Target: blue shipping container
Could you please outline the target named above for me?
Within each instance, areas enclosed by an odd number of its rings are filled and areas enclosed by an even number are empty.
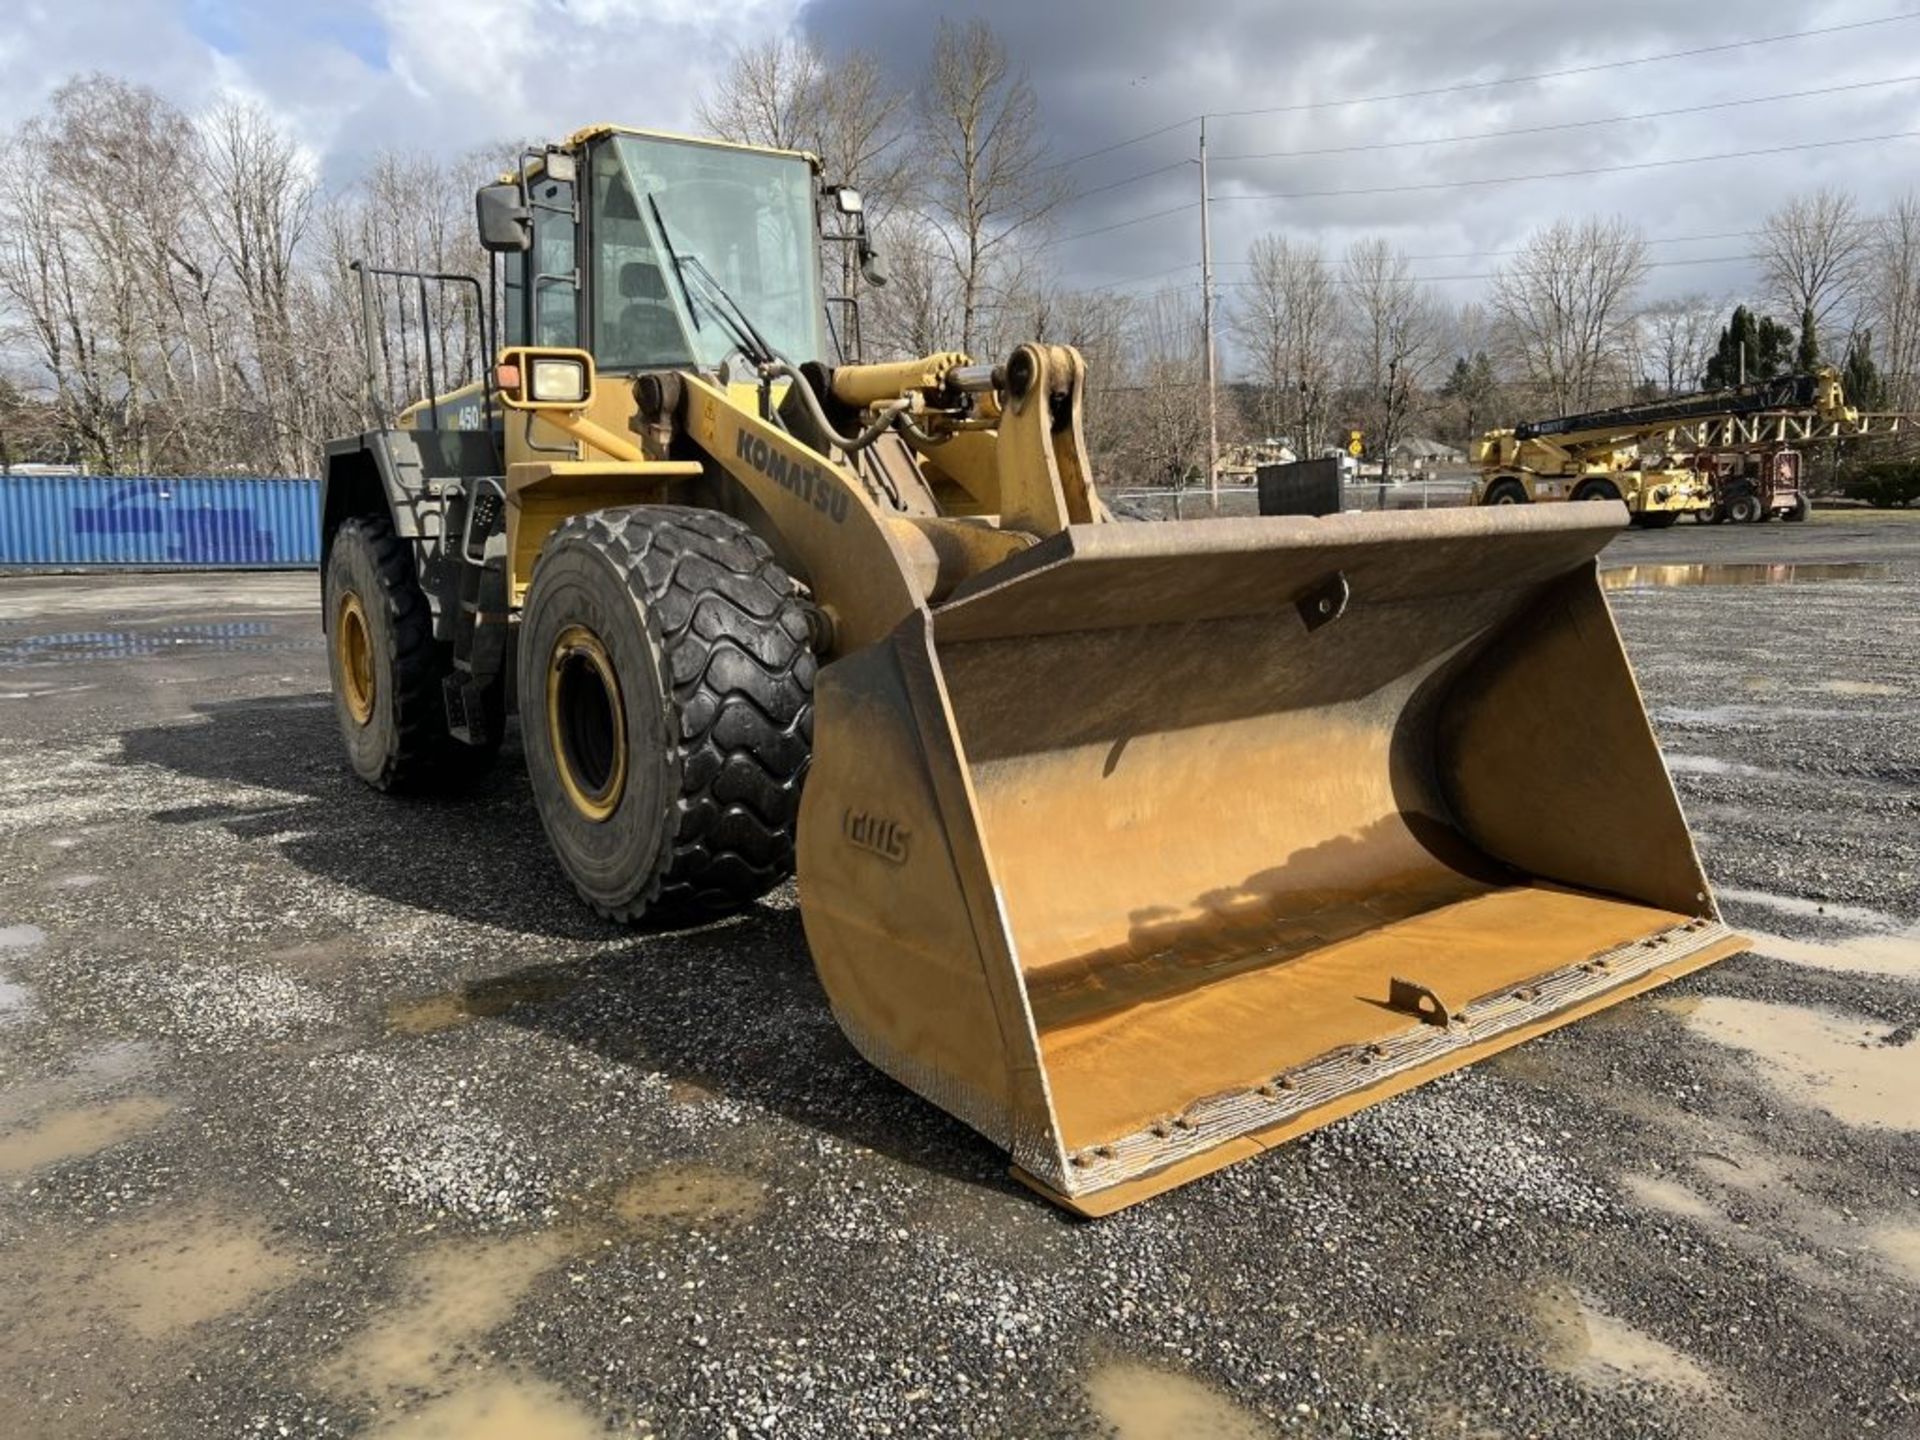
[[[319,561],[319,482],[309,478],[211,477],[27,476],[0,475],[0,567],[46,567],[313,568]]]

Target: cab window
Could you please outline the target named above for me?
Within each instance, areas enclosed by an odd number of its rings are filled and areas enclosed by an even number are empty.
[[[670,288],[674,283],[656,248],[628,178],[610,147],[602,146],[592,167],[590,228],[593,263],[594,354],[597,366],[607,370],[629,370],[690,365],[693,360]]]

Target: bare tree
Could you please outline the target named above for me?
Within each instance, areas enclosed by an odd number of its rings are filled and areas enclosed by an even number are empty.
[[[1230,323],[1260,387],[1260,420],[1267,436],[1288,435],[1298,455],[1318,455],[1328,442],[1340,309],[1339,286],[1317,245],[1275,234],[1257,237],[1248,251],[1249,272],[1244,291],[1230,311]]]
[[[1444,321],[1429,291],[1413,276],[1407,255],[1383,239],[1365,239],[1349,246],[1341,277],[1346,293],[1351,373],[1365,409],[1366,425],[1376,439],[1368,448],[1380,458],[1383,470],[1412,410],[1444,352]]]
[[[971,353],[980,339],[982,311],[996,293],[1010,253],[1062,200],[1067,192],[1060,171],[1047,169],[1034,92],[990,27],[977,19],[961,27],[943,19],[937,27],[930,67],[919,97],[919,157],[924,167],[924,211],[945,248],[957,282],[960,311],[959,347]]]
[[[1727,309],[1726,305],[1696,294],[1666,299],[1647,306],[1638,318],[1639,378],[1668,397],[1700,388],[1707,361],[1715,348],[1720,315]]]
[[[257,107],[229,102],[216,109],[200,126],[203,182],[198,189],[208,232],[236,290],[249,330],[260,400],[259,413],[271,433],[267,440],[275,467],[296,474],[324,437],[316,432],[312,390],[304,377],[294,329],[294,305],[301,249],[318,195],[317,181],[295,146]]]
[[[1647,271],[1644,240],[1637,228],[1622,219],[1560,220],[1530,236],[1515,259],[1498,271],[1490,287],[1489,305],[1502,323],[1503,342],[1516,366],[1541,389],[1545,402],[1561,412],[1589,407],[1611,389],[1621,389],[1631,358],[1631,303]]]
[[[736,51],[713,94],[699,104],[701,124],[720,137],[742,143],[808,150],[820,157],[826,180],[855,188],[863,198],[869,225],[877,232],[910,192],[913,173],[904,141],[906,97],[887,81],[877,58],[861,50],[830,59],[805,39],[779,38]],[[822,260],[829,291],[858,302],[864,287],[858,257],[850,243],[827,247]]]
[[[1872,330],[1889,407],[1905,410],[1920,407],[1920,195],[1910,193],[1900,198],[1873,228],[1862,259],[1862,307],[1866,323]]]
[[[1860,281],[1862,259],[1869,236],[1850,194],[1824,188],[1795,197],[1766,217],[1756,243],[1768,301],[1783,315],[1798,317],[1811,314],[1818,336],[1852,321],[1851,313]]]
[[[1135,308],[1129,341],[1134,364],[1127,375],[1124,430],[1118,446],[1130,469],[1150,483],[1180,487],[1205,474],[1208,435],[1201,322],[1197,300],[1191,292],[1182,290],[1156,294]]]
[[[814,107],[826,77],[826,66],[818,51],[805,40],[779,37],[735,50],[713,94],[699,101],[695,110],[700,123],[714,135],[739,143],[795,150],[809,148],[815,137],[818,122]]]
[[[869,356],[904,358],[949,349],[961,329],[958,295],[946,246],[932,226],[911,213],[897,213],[876,230],[876,243],[886,256],[889,283],[881,290],[870,293],[861,306]]]

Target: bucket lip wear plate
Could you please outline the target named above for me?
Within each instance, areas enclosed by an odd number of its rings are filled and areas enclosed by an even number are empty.
[[[1379,1101],[1740,952],[1749,941],[1716,918],[1702,916],[1678,924],[1467,1004],[1445,1025],[1417,1021],[1376,1043],[1337,1050],[1259,1086],[1203,1098],[1181,1113],[1106,1144],[1072,1153],[1056,1173],[1015,1165],[1012,1174],[1053,1201],[1087,1218],[1107,1215],[1304,1134]]]

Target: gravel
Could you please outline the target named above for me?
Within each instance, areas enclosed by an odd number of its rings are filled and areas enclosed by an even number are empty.
[[[1920,1431],[1920,1275],[1902,1267],[1898,1237],[1920,1228],[1920,1140],[1912,1131],[1849,1125],[1772,1087],[1764,1067],[1689,1023],[1690,1002],[1719,995],[1841,1012],[1920,1063],[1920,972],[1861,973],[1746,954],[1100,1223],[1074,1222],[1009,1180],[998,1152],[861,1063],[838,1033],[811,973],[791,888],[727,925],[656,935],[607,927],[577,904],[547,858],[522,778],[512,763],[467,803],[398,805],[359,788],[339,758],[307,577],[0,580],[0,707],[0,1292],[25,1298],[0,1317],[0,1434],[368,1435],[486,1393],[520,1406],[515,1435],[805,1435],[1824,1436]],[[1607,560],[1870,559],[1892,567],[1880,580],[1616,591],[1616,610],[1698,836],[1733,923],[1805,941],[1897,940],[1920,920],[1920,525],[1825,523],[1626,535]],[[100,1298],[127,1281],[119,1228],[189,1216],[263,1240],[276,1263],[216,1317],[154,1337],[131,1337]],[[1160,1403],[1102,1412],[1102,1376],[1172,1376]],[[142,644],[139,631],[204,637],[236,614],[261,623],[241,644]],[[9,1144],[72,1133],[64,1156],[8,1174]],[[125,633],[93,653],[65,642],[57,664],[35,636]]]

